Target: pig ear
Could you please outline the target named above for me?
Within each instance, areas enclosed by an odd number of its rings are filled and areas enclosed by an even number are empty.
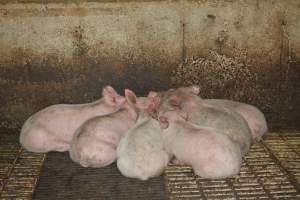
[[[125,89],[125,97],[128,103],[132,105],[136,105],[137,101],[136,98],[137,100],[137,98],[134,92],[128,89]]]
[[[189,87],[188,86],[188,91],[193,94],[195,95],[199,95],[200,91],[200,87],[196,85],[194,85]]]
[[[110,86],[107,86],[103,88],[102,95],[106,103],[110,105],[116,105],[118,104],[118,100],[120,96],[114,89],[114,88]]]
[[[165,129],[169,127],[169,122],[167,118],[168,117],[162,116],[160,116],[159,119],[160,127],[161,129]]]

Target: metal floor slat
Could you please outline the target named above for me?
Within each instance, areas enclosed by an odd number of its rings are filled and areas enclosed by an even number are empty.
[[[298,186],[300,181],[299,176],[299,165],[300,160],[299,155],[300,139],[300,133],[290,133],[285,136],[285,133],[280,134],[274,133],[269,133],[263,141],[264,142],[255,143],[251,148],[249,152],[244,158],[240,174],[234,178],[223,179],[219,180],[210,180],[201,178],[194,175],[191,168],[189,168],[173,165],[169,165],[165,172],[166,182],[167,189],[169,193],[170,199],[193,199],[186,194],[192,194],[197,199],[241,199],[245,200],[258,199],[300,199],[300,191]],[[185,187],[188,183],[185,181],[189,181],[189,187]],[[181,177],[177,175],[181,173]]]
[[[2,190],[0,194],[0,199],[31,199],[38,179],[43,162],[45,158],[45,154],[40,154],[32,153],[25,151],[20,146],[15,155],[15,160],[11,164],[10,170],[4,178],[2,178],[3,186]]]
[[[250,200],[255,199],[300,199],[300,133],[269,133],[262,142],[255,143],[251,148],[248,154],[244,157],[240,174],[233,178],[214,180],[204,179],[195,175],[190,167],[170,164],[166,169],[164,175],[166,195],[170,199],[187,199],[191,200],[196,199],[228,199]],[[0,143],[0,199],[31,199],[39,177],[43,163],[46,157],[45,154],[30,153],[22,149],[17,142],[13,143]]]

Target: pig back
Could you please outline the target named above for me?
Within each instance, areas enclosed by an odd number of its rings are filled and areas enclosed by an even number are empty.
[[[215,105],[211,105],[207,103],[201,103],[198,109],[192,109],[189,113],[189,121],[193,123],[201,126],[205,126],[217,129],[222,133],[228,135],[231,139],[239,144],[241,148],[243,155],[247,153],[249,149],[252,142],[252,138],[250,130],[248,125],[244,118],[233,110],[223,107]]]
[[[211,105],[214,105],[227,108],[233,110],[242,116],[246,121],[251,131],[253,140],[260,140],[262,136],[266,133],[268,129],[266,120],[264,115],[259,109],[252,105],[240,102],[232,101],[233,100],[217,99],[206,99],[202,101]]]

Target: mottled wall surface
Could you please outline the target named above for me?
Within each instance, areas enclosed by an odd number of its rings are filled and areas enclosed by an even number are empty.
[[[91,101],[100,97],[101,89],[104,85],[111,84],[120,92],[129,87],[141,95],[151,90],[161,90],[180,85],[199,84],[203,90],[201,96],[208,98],[228,98],[254,104],[264,111],[271,126],[277,128],[300,128],[300,0],[276,1],[163,1],[143,2],[145,1],[100,2],[68,1],[64,4],[49,0],[45,4],[9,2],[3,1],[0,7],[0,126],[5,127],[18,128],[29,115],[46,106],[58,103],[78,103]]]

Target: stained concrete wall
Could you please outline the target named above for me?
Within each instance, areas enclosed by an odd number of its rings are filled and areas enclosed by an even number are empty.
[[[271,126],[285,128],[299,128],[300,98],[300,4],[300,0],[276,1],[216,1],[212,0],[202,1],[125,1],[119,2],[91,1],[68,1],[61,3],[49,0],[41,4],[29,0],[22,3],[2,1],[0,5],[0,100],[1,126],[14,128],[18,128],[29,115],[46,106],[57,103],[73,103],[86,102],[99,98],[102,85],[111,84],[120,92],[125,88],[130,88],[142,95],[151,90],[161,90],[180,85],[199,84],[202,88],[202,97],[228,98],[254,104],[264,111]],[[211,64],[195,64],[198,58]]]

